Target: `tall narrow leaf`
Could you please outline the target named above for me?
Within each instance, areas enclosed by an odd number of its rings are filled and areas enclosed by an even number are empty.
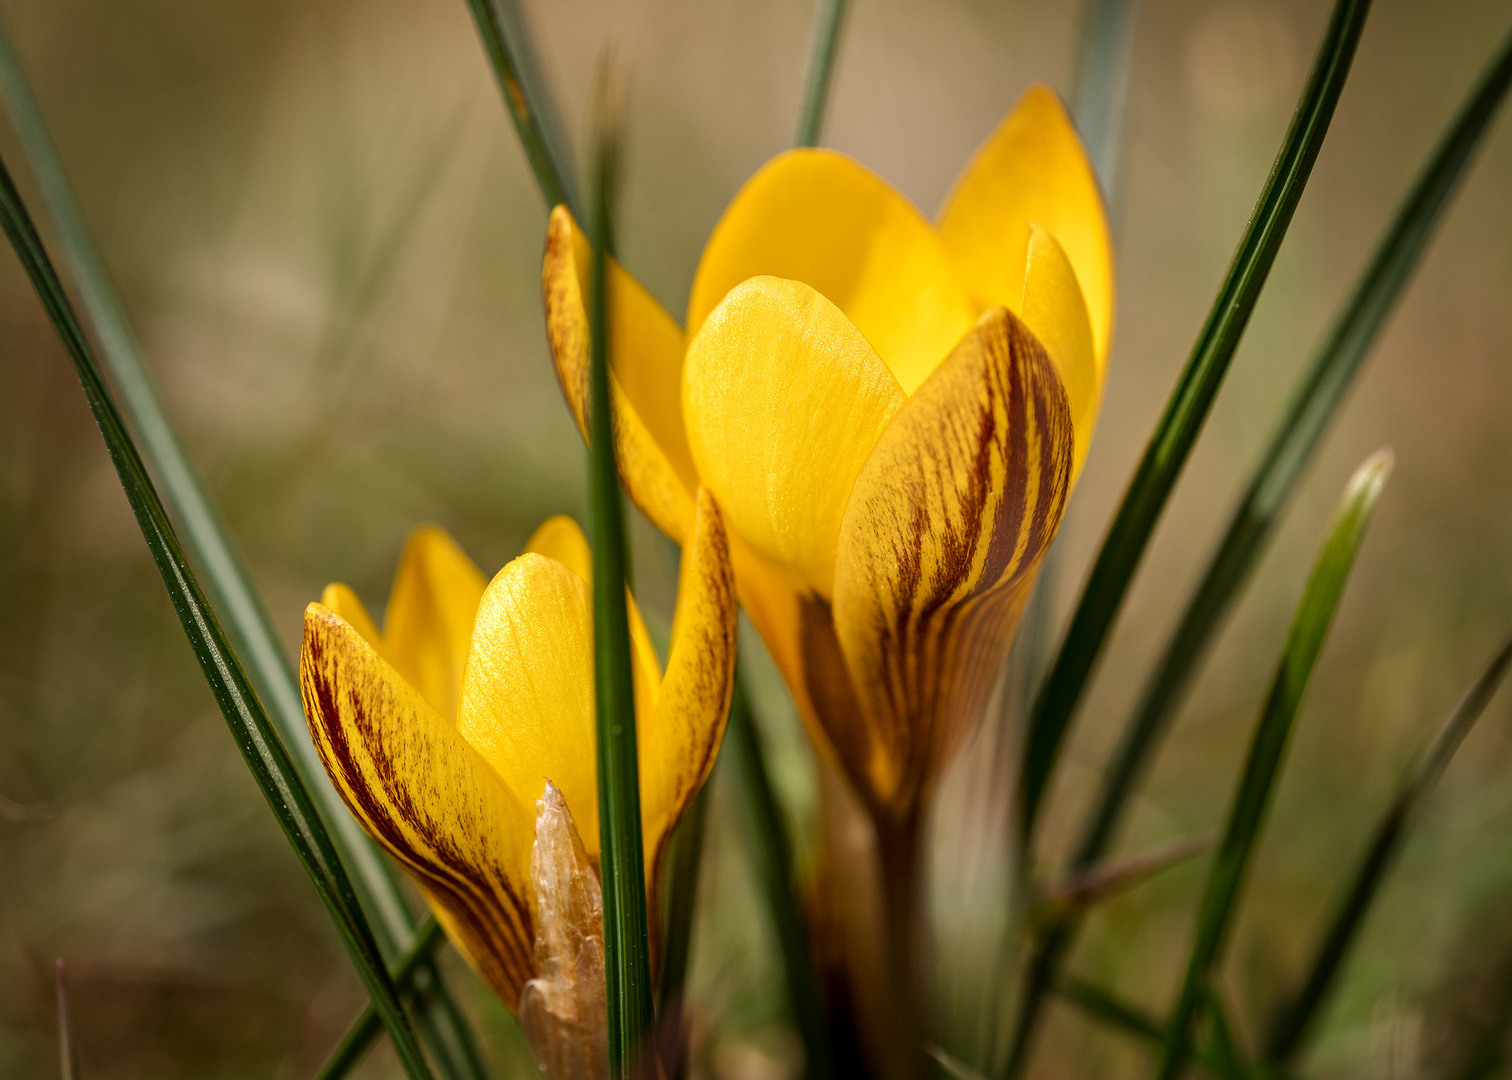
[[[626,1075],[638,1066],[653,1019],[653,1009],[634,709],[625,587],[625,531],[623,505],[613,440],[608,355],[610,335],[606,272],[617,149],[615,79],[607,56],[599,71],[598,124],[591,223],[592,255],[590,299],[591,366],[590,417],[594,638],[598,790],[610,1070],[613,1077]]]
[[[515,0],[467,0],[518,136],[548,210],[564,203],[578,222],[584,219],[571,164],[571,154],[559,131],[559,124]]]
[[[799,122],[793,145],[800,147],[813,147],[819,144],[833,78],[833,74],[848,0],[817,0],[804,82]]]
[[[319,892],[388,1031],[407,1073],[415,1080],[429,1080],[430,1072],[403,1012],[373,932],[358,903],[350,881],[311,798],[186,561],[167,514],[102,377],[88,343],[7,168],[0,161],[0,215],[5,231],[73,362],[125,492],[205,677],[254,777]]]
[[[1375,831],[1372,843],[1317,947],[1307,976],[1294,998],[1278,1014],[1266,1047],[1266,1059],[1280,1063],[1289,1061],[1301,1045],[1327,997],[1387,873],[1418,818],[1421,809],[1457,749],[1496,692],[1512,663],[1512,638],[1507,639],[1429,745],[1386,810]]]
[[[680,1080],[685,1073],[687,1032],[684,1020],[684,996],[692,943],[692,933],[711,789],[707,783],[695,798],[674,832],[668,854],[664,883],[665,895],[660,969],[657,988],[658,1043],[667,1048],[661,1060],[671,1080]]]
[[[1351,478],[1296,613],[1272,687],[1254,735],[1223,838],[1211,868],[1200,905],[1195,938],[1182,987],[1165,1032],[1159,1080],[1174,1080],[1183,1070],[1189,1051],[1189,1030],[1222,944],[1245,872],[1273,792],[1294,719],[1392,463],[1389,450],[1381,450],[1365,461]]]
[[[1099,863],[1115,837],[1117,826],[1208,645],[1264,550],[1300,477],[1409,279],[1512,81],[1512,38],[1509,34],[1430,155],[1367,266],[1295,388],[1292,403],[1273,434],[1270,444],[1125,728],[1072,857],[1073,868],[1089,868]],[[1037,946],[1028,987],[1019,1009],[1018,1031],[1030,1031],[1056,967],[1069,948],[1079,925],[1074,917],[1050,928]]]
[[[1370,5],[1369,0],[1338,0],[1283,145],[1227,275],[1144,454],[1096,560],[1069,629],[1032,714],[1019,785],[1021,834],[1031,838],[1037,813],[1067,727],[1151,535],[1225,375],[1299,201],[1341,94]]]
[[[1081,46],[1071,105],[1078,129],[1107,198],[1114,190],[1130,72],[1132,67],[1134,36],[1139,0],[1089,0],[1082,14]]]
[[[806,1076],[811,1080],[825,1080],[834,1075],[834,1062],[806,926],[791,885],[792,859],[787,836],[765,768],[743,681],[737,680],[727,727],[725,753],[741,783],[753,845],[754,871],[781,948],[785,980],[795,1023],[804,1047]]]

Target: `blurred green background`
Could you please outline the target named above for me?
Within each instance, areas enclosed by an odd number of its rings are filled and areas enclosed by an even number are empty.
[[[380,607],[405,534],[423,520],[445,525],[491,574],[548,513],[580,511],[586,462],[549,368],[538,293],[545,215],[462,1],[7,0],[0,4],[171,410],[228,518],[291,650],[304,604],[339,579]],[[363,1001],[331,926],[240,761],[177,625],[62,351],[12,257],[0,256],[0,1076],[56,1076],[52,960],[66,958],[87,1078],[309,1076]],[[1382,443],[1395,447],[1397,467],[1306,702],[1223,974],[1244,1037],[1252,1040],[1302,965],[1319,924],[1403,767],[1512,625],[1512,138],[1505,117],[1497,124],[1194,692],[1140,799],[1123,849],[1216,829],[1329,508],[1354,464]],[[1444,124],[1512,18],[1504,2],[1378,0],[1318,167],[1232,372],[1133,593],[1057,776],[1046,850],[1061,852],[1145,674],[1306,358]],[[1055,608],[1062,618],[1217,286],[1282,135],[1328,9],[1320,0],[1142,0],[1114,221],[1119,267],[1119,324],[1101,426],[1067,523]],[[620,42],[634,65],[620,247],[626,264],[679,316],[703,240],[741,181],[792,137],[811,9],[808,0],[533,0],[525,8],[570,131],[580,132],[592,65],[606,39]],[[1311,1062],[1316,1076],[1454,1077],[1475,1031],[1512,989],[1512,698],[1503,692],[1460,752],[1371,920]],[[1032,80],[1069,90],[1081,5],[1040,0],[853,0],[825,142],[856,156],[932,213],[971,151]],[[718,791],[695,955],[699,1076],[778,1080],[796,1068],[760,913],[748,897],[733,801]],[[1117,900],[1093,921],[1074,966],[1161,1008],[1183,966],[1202,859]],[[1035,1076],[1139,1076],[1144,1053],[1056,1007]],[[802,741],[767,671],[763,728],[799,828],[807,798]],[[501,1009],[457,970],[503,1076],[524,1074]],[[641,522],[635,568],[649,608],[668,611],[672,565]],[[0,149],[26,192],[33,190],[9,124],[0,124]],[[398,1074],[383,1048],[364,1075]]]

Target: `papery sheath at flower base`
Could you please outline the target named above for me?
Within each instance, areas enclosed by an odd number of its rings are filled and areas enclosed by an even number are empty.
[[[612,388],[618,456],[626,490],[647,515],[675,540],[690,536],[694,491],[706,486],[725,513],[740,599],[782,671],[823,759],[839,765],[874,822],[893,937],[892,980],[917,979],[915,932],[919,828],[929,794],[955,746],[984,709],[1090,443],[1102,395],[1114,313],[1112,254],[1102,199],[1089,162],[1061,103],[1049,89],[1034,87],[966,165],[933,226],[895,189],[843,154],[815,149],[789,151],[766,164],[738,193],[707,241],[690,294],[686,332],[620,267],[610,264]],[[581,429],[586,432],[588,245],[565,208],[552,214],[543,271],[548,330],[559,379]]]
[[[520,1020],[546,1076],[603,1080],[608,1074],[596,770],[590,550],[571,519],[553,518],[536,531],[525,552],[488,581],[444,531],[417,529],[405,548],[381,632],[350,588],[333,584],[306,612],[300,672],[305,709],[316,748],[345,802],[369,834],[400,863],[419,887],[452,943]],[[721,739],[733,683],[736,598],[723,520],[709,492],[695,489],[665,675],[635,606],[629,601],[646,878],[652,900],[670,831],[709,775]]]

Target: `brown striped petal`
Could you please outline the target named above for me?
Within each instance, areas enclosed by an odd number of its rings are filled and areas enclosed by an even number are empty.
[[[660,529],[681,543],[691,525],[694,493],[698,482],[683,429],[680,387],[684,348],[683,331],[640,283],[611,259],[609,263],[611,390],[616,450],[623,482],[632,499]],[[588,438],[589,362],[588,283],[590,247],[564,206],[552,211],[542,272],[547,332],[559,381],[584,439]]]
[[[301,665],[302,694],[314,744],[339,793],[367,832],[402,864],[419,885],[451,940],[500,998],[514,1009],[522,986],[534,973],[529,884],[529,858],[534,832],[530,816],[489,765],[441,715],[383,659],[358,630],[320,603],[306,608]]]
[[[1066,393],[1045,350],[1019,319],[1002,307],[987,312],[890,422],[858,477],[842,525],[833,604],[834,629],[859,706],[847,717],[838,708],[818,708],[842,760],[877,814],[900,825],[914,821],[934,776],[959,737],[981,710],[999,672],[1041,560],[1063,514],[1073,456],[1073,434]]]
[[[699,488],[693,534],[683,551],[668,667],[655,712],[648,724],[643,714],[638,734],[643,828],[648,866],[656,868],[662,846],[676,823],[709,775],[724,731],[733,684],[736,649],[736,592],[726,533],[720,511],[708,489]]]

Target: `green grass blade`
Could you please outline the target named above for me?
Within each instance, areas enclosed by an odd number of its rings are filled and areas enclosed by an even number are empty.
[[[782,954],[786,984],[794,1019],[804,1048],[806,1077],[810,1080],[825,1080],[834,1075],[834,1059],[805,922],[792,886],[792,858],[788,840],[761,753],[743,680],[737,675],[726,733],[725,752],[738,779],[749,821],[755,875],[762,890]]]
[[[1071,105],[1077,127],[1106,197],[1114,190],[1130,72],[1132,68],[1134,36],[1139,0],[1090,0],[1082,16],[1081,43]]]
[[[565,203],[577,221],[584,221],[568,145],[560,135],[560,127],[515,0],[467,0],[520,142],[548,209]]]
[[[370,1002],[364,1008],[317,1074],[317,1080],[340,1080],[356,1066],[382,1030],[382,1023]],[[396,987],[403,991],[408,991],[417,970],[429,964],[446,939],[444,932],[431,916],[427,918],[418,929],[410,946],[393,969],[391,977]]]
[[[817,0],[811,36],[798,125],[793,144],[799,147],[813,147],[819,144],[833,79],[834,70],[848,0]]]
[[[1366,460],[1351,478],[1296,613],[1272,687],[1254,735],[1221,844],[1211,868],[1198,913],[1197,929],[1184,981],[1166,1030],[1159,1080],[1174,1080],[1181,1072],[1189,1052],[1189,1028],[1218,955],[1275,784],[1294,719],[1392,463],[1390,452],[1383,449]]]
[[[683,1020],[684,995],[692,942],[692,933],[711,789],[707,783],[696,797],[674,832],[667,858],[662,942],[656,1006],[659,1028],[658,1042],[667,1049],[662,1063],[671,1080],[680,1080],[686,1073],[686,1032]]]
[[[1211,640],[1265,548],[1295,485],[1410,277],[1512,81],[1512,38],[1509,34],[1425,164],[1362,275],[1296,387],[1291,404],[1276,429],[1267,450],[1128,723],[1073,854],[1072,867],[1092,867],[1102,859],[1139,781]],[[1044,991],[1077,931],[1076,922],[1053,927],[1037,946],[1030,984],[1019,1010],[1019,1031],[1032,1028]]]
[[[1222,1000],[1216,989],[1209,984],[1203,987],[1202,1010],[1208,1021],[1211,1034],[1211,1063],[1221,1080],[1246,1080],[1250,1075],[1250,1071],[1238,1046]]]
[[[60,1076],[62,1080],[77,1080],[76,1047],[71,1018],[71,1013],[64,961],[59,957],[55,963],[55,996],[57,1012]]]
[[[350,880],[311,798],[187,562],[168,517],[94,359],[93,353],[7,169],[0,161],[0,214],[5,230],[76,369],[88,401],[128,499],[187,636],[219,706],[254,777],[330,913],[408,1073],[415,1080],[428,1080],[431,1074],[404,1013],[371,928],[358,903]]]
[[[1415,824],[1421,809],[1461,743],[1496,692],[1512,664],[1512,638],[1508,638],[1428,746],[1386,810],[1375,831],[1373,841],[1317,947],[1309,973],[1293,999],[1279,1013],[1266,1047],[1266,1058],[1273,1062],[1287,1062],[1296,1054],[1327,997],[1385,877]]]
[[[1346,79],[1370,5],[1369,0],[1337,0],[1297,110],[1232,264],[1108,532],[1054,664],[1037,699],[1031,721],[1019,785],[1020,829],[1029,838],[1067,727],[1151,535],[1225,375],[1289,225],[1327,131]]]
[[[298,685],[292,668],[225,525],[162,406],[137,339],[89,233],[4,21],[0,18],[0,87],[60,238],[63,251],[125,409],[158,476],[195,559],[202,570],[260,698],[267,703],[271,717],[304,782],[330,826],[346,865],[354,869],[368,911],[377,916],[373,929],[388,952],[403,946],[413,931],[414,919],[376,849],[343,805],[320,764],[306,726]]]
[[[607,56],[599,71],[597,140],[590,236],[593,242],[590,297],[591,374],[590,379],[590,487],[592,531],[597,763],[610,1073],[615,1078],[637,1071],[654,1021],[634,710],[626,597],[624,509],[613,442],[608,347],[610,336],[606,267],[617,152],[617,138],[612,65]]]

